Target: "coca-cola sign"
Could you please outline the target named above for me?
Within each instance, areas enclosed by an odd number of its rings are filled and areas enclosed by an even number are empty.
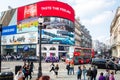
[[[32,17],[39,16],[37,17],[41,16],[45,17],[43,16],[47,16],[51,17],[49,16],[58,17],[65,18],[70,20],[74,22],[74,18],[75,14],[74,16],[74,11],[72,7],[65,3],[56,1],[40,1],[42,2],[37,2],[37,3],[25,6],[19,7],[18,9],[17,20],[20,21],[27,18]]]

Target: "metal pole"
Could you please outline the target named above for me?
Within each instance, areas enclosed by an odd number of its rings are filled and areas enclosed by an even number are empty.
[[[2,28],[2,24],[0,24],[0,74],[1,72],[1,38]]]
[[[40,31],[39,44],[39,63],[38,74],[38,78],[42,76],[42,72],[41,61],[41,34],[42,30],[41,32],[42,28],[42,23],[39,23],[39,27],[38,25]]]

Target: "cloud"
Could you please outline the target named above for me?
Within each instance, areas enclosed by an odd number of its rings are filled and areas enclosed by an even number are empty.
[[[106,22],[111,20],[113,18],[114,14],[112,11],[106,11],[102,12],[102,13],[92,17],[93,18],[87,19],[89,18],[86,18],[81,21],[83,23],[81,24],[86,24],[86,26],[93,26],[91,27],[97,26],[102,24],[106,24]]]
[[[112,1],[106,0],[89,0],[91,1],[85,0],[74,0],[76,1],[76,5],[73,6],[74,10],[75,8],[76,16],[84,17],[93,15],[101,11],[106,8],[108,8],[113,5],[115,4],[115,0],[110,0]]]
[[[95,40],[100,40],[98,41],[106,43],[107,40],[110,40],[110,37],[106,36],[99,36],[99,37],[92,39]]]

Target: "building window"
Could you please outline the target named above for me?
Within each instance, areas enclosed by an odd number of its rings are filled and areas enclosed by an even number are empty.
[[[55,47],[51,47],[50,50],[56,50],[56,48]]]
[[[46,47],[42,47],[42,50],[47,50],[47,48]]]

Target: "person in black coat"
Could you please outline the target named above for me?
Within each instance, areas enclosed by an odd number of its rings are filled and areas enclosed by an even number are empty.
[[[70,63],[66,65],[67,73],[69,76],[70,72]]]
[[[87,71],[87,74],[86,74],[88,78],[88,80],[91,80],[92,72],[91,68],[90,67]]]
[[[93,66],[91,78],[91,80],[96,80],[97,72],[97,68],[94,66]]]

